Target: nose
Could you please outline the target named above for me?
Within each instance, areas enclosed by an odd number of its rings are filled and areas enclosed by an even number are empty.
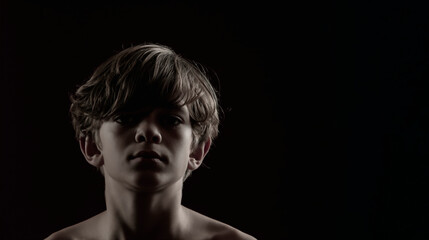
[[[154,122],[149,119],[144,119],[138,125],[136,129],[135,140],[138,143],[144,142],[149,143],[160,143],[162,139],[161,135],[157,126]]]

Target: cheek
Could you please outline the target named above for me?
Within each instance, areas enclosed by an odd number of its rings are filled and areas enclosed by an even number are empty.
[[[180,131],[171,132],[164,134],[163,139],[164,144],[169,146],[170,148],[178,150],[186,151],[190,151],[192,144],[193,140],[192,142],[193,137],[191,129],[183,129]]]
[[[129,145],[130,138],[132,137],[130,133],[125,131],[120,131],[113,129],[104,129],[107,131],[101,131],[100,134],[100,146],[105,153],[108,153],[115,152]]]

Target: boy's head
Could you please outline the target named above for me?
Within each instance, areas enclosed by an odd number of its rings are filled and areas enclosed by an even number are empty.
[[[99,66],[88,81],[79,87],[76,93],[72,95],[70,111],[75,132],[78,139],[90,137],[97,143],[98,139],[98,131],[102,123],[115,118],[125,112],[130,112],[149,107],[178,107],[186,105],[189,110],[192,127],[193,142],[192,146],[196,147],[209,139],[213,140],[218,134],[219,117],[219,106],[216,91],[212,86],[203,68],[199,65],[185,59],[168,47],[156,44],[144,44],[127,48],[118,53]]]

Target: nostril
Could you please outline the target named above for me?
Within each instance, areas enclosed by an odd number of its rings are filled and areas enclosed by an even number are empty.
[[[142,129],[138,129],[136,133],[135,131],[135,141],[138,143],[146,142],[147,143],[160,143],[162,139],[161,134],[155,129],[148,129],[146,130]]]
[[[161,141],[161,137],[157,134],[154,134],[156,135],[152,136],[151,140],[153,140],[150,142],[159,143]]]
[[[142,142],[146,141],[145,137],[143,135],[139,135],[136,137],[136,141],[138,142]]]

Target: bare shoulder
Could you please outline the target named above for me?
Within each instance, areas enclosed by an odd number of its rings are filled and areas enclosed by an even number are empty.
[[[79,224],[73,225],[65,228],[53,233],[43,240],[77,240],[80,238],[79,235],[80,222]]]
[[[237,229],[227,225],[225,230],[217,233],[213,236],[212,240],[257,240],[256,238],[252,236]]]
[[[46,238],[43,240],[73,240],[74,238],[69,234],[64,230],[66,229],[62,229],[62,230],[55,232],[50,235]]]
[[[74,240],[93,239],[97,233],[97,231],[96,231],[98,223],[100,219],[100,214],[86,220],[70,226],[62,229],[53,233],[43,240]]]
[[[194,233],[194,236],[201,236],[201,239],[220,240],[256,240],[256,238],[232,226],[212,218],[206,216],[192,210],[188,209],[190,212],[194,222],[193,226],[199,226],[193,229],[198,229],[199,232]]]

